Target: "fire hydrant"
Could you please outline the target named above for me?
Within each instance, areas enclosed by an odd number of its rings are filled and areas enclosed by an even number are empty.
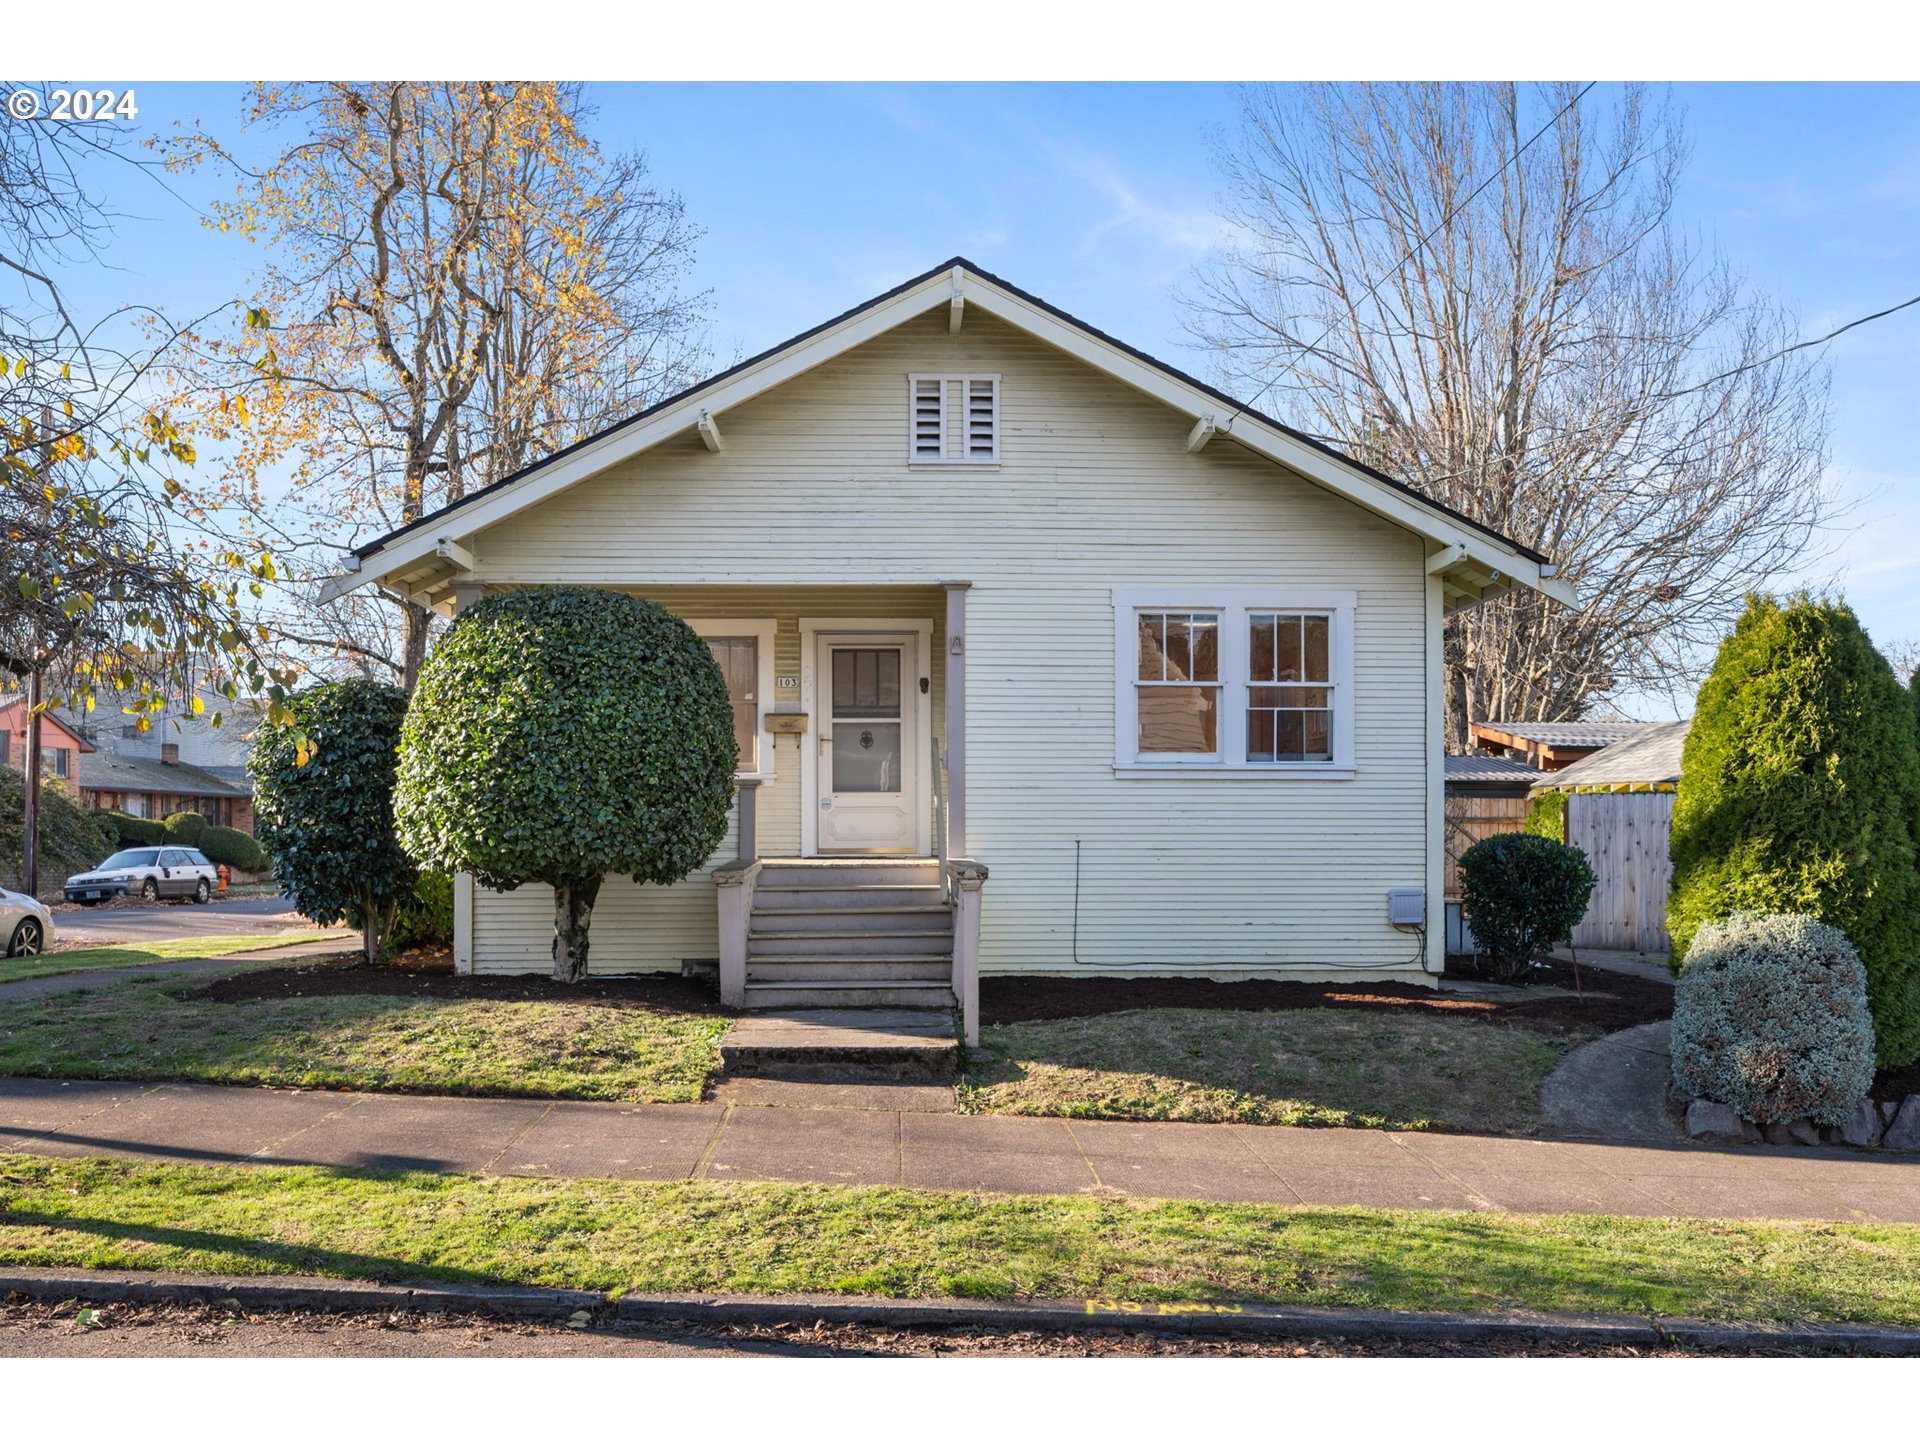
[[[230,876],[230,868],[222,862],[217,868],[220,892],[224,892],[228,889]]]

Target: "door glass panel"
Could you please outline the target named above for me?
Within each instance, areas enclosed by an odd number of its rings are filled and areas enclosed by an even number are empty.
[[[833,790],[837,793],[897,793],[901,790],[902,728],[898,721],[858,720],[836,720],[833,726],[832,743]]]
[[[750,637],[713,637],[707,642],[725,679],[733,712],[739,770],[750,772],[757,769],[758,698],[756,691],[758,672],[758,639]]]
[[[899,718],[900,713],[900,686],[901,656],[898,648],[843,648],[833,650],[832,704],[835,717]]]

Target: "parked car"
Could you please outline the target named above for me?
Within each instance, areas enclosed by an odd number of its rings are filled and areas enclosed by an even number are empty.
[[[85,904],[125,895],[138,895],[149,901],[162,898],[190,898],[198,903],[207,903],[218,883],[218,871],[199,850],[177,846],[129,848],[111,856],[94,870],[69,877],[63,886],[67,901]]]
[[[50,910],[33,896],[0,888],[0,941],[4,941],[4,954],[9,957],[32,956],[42,954],[56,939],[56,929]]]

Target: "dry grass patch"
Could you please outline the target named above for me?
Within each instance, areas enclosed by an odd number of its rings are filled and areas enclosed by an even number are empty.
[[[65,950],[29,957],[0,958],[0,983],[85,971],[140,967],[295,946],[336,938],[344,949],[358,945],[353,931],[310,930],[297,932],[246,936],[196,937]]]
[[[1330,1010],[1254,1012],[1170,1009],[990,1026],[960,1088],[963,1107],[975,1111],[1082,1118],[1522,1132],[1537,1119],[1537,1086],[1571,1045],[1519,1029],[1404,1010],[1360,1015]]]
[[[168,1079],[438,1093],[648,1102],[698,1101],[716,1065],[725,1018],[609,1005],[376,995],[292,996],[227,1003],[208,1000],[196,986],[141,979],[107,989],[0,1005],[0,1073],[98,1079]]]

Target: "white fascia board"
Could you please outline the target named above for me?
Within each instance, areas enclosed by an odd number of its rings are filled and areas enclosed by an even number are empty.
[[[1402,527],[1446,545],[1463,545],[1467,556],[1529,588],[1544,589],[1539,564],[1486,535],[1396,491],[1243,410],[1215,433],[1241,444]],[[1198,421],[1219,411],[1220,400],[974,275],[968,275],[968,297],[984,309]]]
[[[1143,361],[970,272],[942,271],[883,303],[774,354],[716,386],[670,404],[647,421],[605,435],[528,478],[474,504],[437,527],[426,527],[367,557],[360,573],[368,580],[389,575],[433,552],[440,539],[469,537],[667,439],[695,427],[702,411],[717,413],[734,407],[889,331],[927,311],[958,299],[969,302],[1197,421],[1220,410],[1220,399]],[[1560,597],[1541,577],[1539,563],[1413,499],[1244,411],[1217,432],[1405,529],[1443,544],[1464,546],[1467,560],[1514,582]]]
[[[542,471],[450,516],[438,527],[425,527],[366,557],[361,570],[366,581],[392,573],[434,552],[440,538],[467,538],[512,515],[697,425],[701,412],[720,413],[826,362],[953,298],[951,274],[943,272],[911,290],[773,355],[717,386],[691,394],[646,420],[591,441]]]

